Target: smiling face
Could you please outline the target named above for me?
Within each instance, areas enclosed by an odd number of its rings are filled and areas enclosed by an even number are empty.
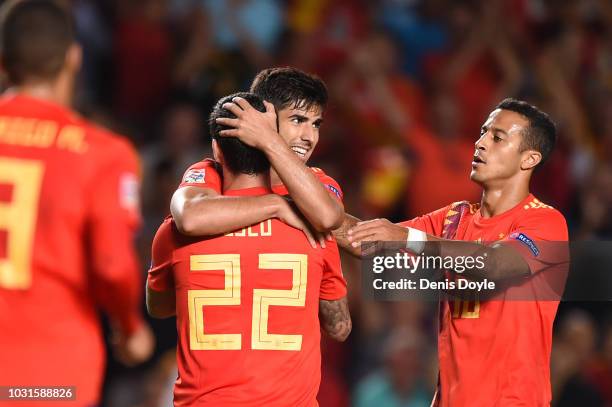
[[[305,162],[309,159],[317,144],[319,139],[319,130],[323,120],[322,115],[322,108],[319,106],[314,106],[308,109],[298,108],[292,106],[278,111],[279,131],[281,136],[292,150]]]
[[[509,110],[497,109],[491,113],[482,127],[480,136],[475,145],[475,151],[470,178],[474,181],[482,185],[498,181],[506,181],[513,178],[527,170],[531,170],[541,159],[540,152],[522,149],[524,131],[529,127],[529,120],[518,113]]]

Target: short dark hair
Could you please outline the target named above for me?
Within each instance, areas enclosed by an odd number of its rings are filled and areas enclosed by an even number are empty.
[[[231,128],[230,127],[216,123],[216,118],[235,118],[236,116],[229,110],[223,108],[223,104],[230,102],[236,97],[240,97],[247,100],[252,107],[261,112],[265,112],[265,106],[262,99],[258,96],[252,93],[244,92],[239,92],[223,97],[217,102],[212,111],[209,118],[209,128],[212,139],[216,141],[223,154],[225,162],[228,167],[233,173],[254,174],[258,174],[269,170],[270,166],[270,162],[262,151],[249,146],[245,144],[237,138],[220,136],[220,131]]]
[[[540,167],[547,161],[555,146],[557,137],[555,124],[546,113],[540,110],[536,107],[524,101],[511,98],[507,98],[498,104],[496,108],[515,112],[523,116],[528,120],[529,124],[528,128],[523,132],[523,139],[520,146],[521,151],[530,150],[534,150],[540,152],[543,157],[537,167]]]
[[[273,104],[277,111],[282,109],[291,108],[310,109],[314,107],[319,107],[324,108],[328,100],[328,93],[326,85],[318,76],[304,72],[298,69],[291,67],[277,67],[262,70],[256,76],[251,84],[250,91],[258,95],[265,100]]]
[[[62,69],[67,51],[70,46],[75,40],[74,26],[71,15],[59,5],[50,0],[27,0],[19,2],[9,2],[2,11],[1,50],[3,63],[10,82],[18,85],[29,79],[41,79],[45,80],[54,79]]]

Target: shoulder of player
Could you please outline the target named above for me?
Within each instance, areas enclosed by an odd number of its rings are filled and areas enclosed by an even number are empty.
[[[534,198],[523,206],[519,212],[520,214],[519,222],[523,223],[536,224],[544,228],[552,228],[567,231],[567,225],[565,217],[559,210],[538,200],[537,198]]]
[[[523,205],[521,213],[524,215],[550,217],[551,219],[558,218],[565,220],[563,214],[552,206],[544,203],[537,199],[538,198],[533,197],[532,199]]]
[[[325,172],[323,169],[316,167],[309,167],[309,168],[316,177],[323,183],[327,185],[330,184],[334,184],[338,186],[340,186],[338,182],[333,178],[327,174]]]
[[[121,157],[127,155],[135,157],[138,156],[136,149],[132,142],[125,136],[115,133],[108,129],[88,122],[82,119],[79,123],[75,123],[75,125],[80,126],[84,131],[87,137],[87,141],[90,145],[94,154],[102,154],[106,153],[112,157]]]

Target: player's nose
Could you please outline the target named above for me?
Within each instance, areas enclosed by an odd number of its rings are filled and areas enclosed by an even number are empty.
[[[483,133],[475,143],[475,146],[477,150],[481,150],[485,151],[487,147],[486,144],[486,133]]]
[[[314,143],[315,138],[316,140],[316,135],[317,129],[316,129],[312,126],[303,126],[302,131],[300,136],[303,141],[307,141],[311,143]]]

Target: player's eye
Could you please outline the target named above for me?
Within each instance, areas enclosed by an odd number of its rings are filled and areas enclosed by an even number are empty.
[[[494,142],[499,142],[503,140],[503,139],[496,135],[494,135],[493,138]]]
[[[314,124],[313,122],[313,127],[317,129],[320,129],[322,123],[320,122],[315,122]]]

